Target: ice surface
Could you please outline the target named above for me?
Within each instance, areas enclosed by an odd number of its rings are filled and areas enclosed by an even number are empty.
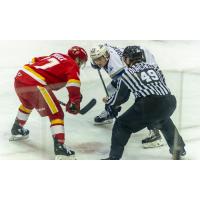
[[[1,113],[0,128],[1,126],[0,137],[0,159],[54,159],[53,148],[53,143],[49,127],[49,122],[47,118],[41,118],[36,111],[33,112],[26,126],[31,131],[30,137],[27,141],[9,142],[10,131],[20,103],[14,91],[13,83],[13,79],[20,66],[30,61],[32,57],[46,55],[55,52],[66,52],[67,48],[73,45],[80,45],[88,49],[101,41],[0,41],[0,51],[1,55],[0,64],[0,74],[1,78],[0,85],[1,90],[0,97]],[[200,117],[200,76],[199,72],[200,54],[200,41],[104,41],[121,47],[131,44],[139,44],[144,46],[153,52],[161,68],[166,75],[167,82],[173,92],[177,96],[178,106],[177,110],[173,116],[174,121],[180,129],[181,133],[187,144],[187,154],[186,159],[200,159],[200,152],[199,148],[200,142],[199,127]],[[104,91],[96,71],[89,68],[89,64],[81,73],[82,83],[82,92],[84,97],[82,105],[86,104],[92,98],[97,98],[98,103],[88,114],[84,115],[75,116],[65,113],[66,143],[73,148],[76,152],[78,159],[89,160],[105,158],[109,153],[112,125],[96,126],[93,125],[93,119],[95,115],[100,113],[103,108],[103,104],[101,100],[104,95]],[[144,130],[132,136],[126,148],[123,159],[151,159],[155,160],[166,159],[171,159],[168,149],[166,145],[160,148],[143,150],[141,145],[141,141],[145,136],[148,131]],[[65,88],[55,94],[63,101],[67,101],[67,94]],[[122,110],[125,110],[133,101],[132,97]],[[104,81],[109,82],[108,76],[103,72]]]

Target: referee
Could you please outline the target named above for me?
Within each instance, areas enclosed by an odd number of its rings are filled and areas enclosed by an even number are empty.
[[[118,84],[117,91],[107,100],[106,107],[108,111],[116,117],[117,114],[114,109],[127,101],[131,93],[133,93],[135,97],[135,102],[126,112],[116,119],[113,127],[112,134],[110,156],[104,160],[118,160],[122,157],[125,145],[126,145],[132,133],[135,133],[145,128],[151,129],[158,128],[163,134],[170,149],[169,150],[175,160],[186,154],[184,142],[177,129],[170,117],[174,112],[176,108],[176,98],[171,93],[166,84],[165,79],[161,71],[157,65],[150,65],[144,62],[145,59],[143,50],[138,46],[127,46],[123,53],[123,59],[127,66]]]

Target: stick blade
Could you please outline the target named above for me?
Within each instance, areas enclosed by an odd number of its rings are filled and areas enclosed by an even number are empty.
[[[97,103],[96,99],[92,99],[88,104],[81,109],[79,113],[82,115],[86,114],[86,113],[92,109],[96,104]]]

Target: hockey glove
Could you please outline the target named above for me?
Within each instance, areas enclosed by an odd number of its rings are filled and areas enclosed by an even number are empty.
[[[79,113],[80,109],[80,101],[71,102],[70,99],[66,105],[66,111],[70,113],[75,115]]]
[[[98,65],[91,63],[91,67],[94,69],[95,69],[99,70],[100,68]]]
[[[69,100],[67,104],[66,105],[66,111],[72,114],[78,114],[80,110],[80,103],[82,99],[82,96],[80,92],[80,87],[70,86],[67,87],[69,94]]]

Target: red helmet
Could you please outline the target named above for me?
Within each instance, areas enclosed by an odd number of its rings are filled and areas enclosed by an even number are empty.
[[[74,46],[72,47],[68,50],[68,54],[71,58],[75,60],[77,58],[79,58],[85,62],[87,62],[88,58],[87,52],[82,48],[78,46]]]

